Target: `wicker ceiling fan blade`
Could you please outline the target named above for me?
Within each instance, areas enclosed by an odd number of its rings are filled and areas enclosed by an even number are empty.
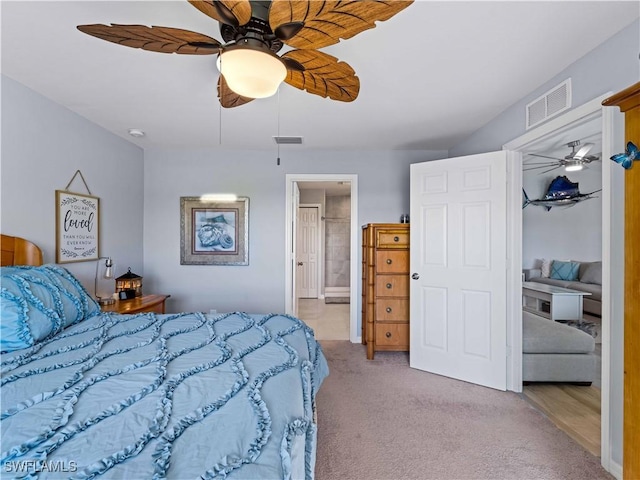
[[[223,75],[220,75],[217,86],[218,97],[223,108],[231,108],[243,105],[250,102],[255,99],[239,95],[230,89]]]
[[[187,0],[196,8],[206,15],[220,22],[237,27],[248,23],[251,17],[252,8],[249,0]]]
[[[367,29],[374,28],[377,21],[386,21],[410,5],[414,0],[389,0],[385,1],[375,0],[336,1],[318,0],[311,1],[289,0],[272,0],[269,12],[269,23],[274,33],[285,43],[293,48],[314,49],[321,48],[338,43],[342,39],[348,39]]]
[[[286,66],[286,59],[294,60],[304,67],[304,70],[289,68],[284,82],[295,87],[313,94],[339,101],[350,102],[357,98],[360,86],[359,80],[351,66],[344,62],[339,61],[336,57],[314,50],[292,50],[282,56]]]
[[[97,24],[77,26],[78,30],[94,37],[121,45],[162,53],[170,53],[200,55],[214,54],[218,53],[221,46],[220,42],[206,35],[186,30],[169,27],[134,25],[125,25],[113,24],[109,25]]]

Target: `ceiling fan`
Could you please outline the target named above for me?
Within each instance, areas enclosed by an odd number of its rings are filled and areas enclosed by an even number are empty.
[[[199,11],[219,22],[223,43],[207,35],[177,28],[139,25],[102,24],[80,25],[76,27],[82,32],[113,43],[156,52],[196,55],[218,54],[217,65],[220,72],[217,89],[221,105],[227,108],[243,105],[255,99],[273,95],[282,81],[307,92],[340,101],[350,102],[357,98],[360,86],[359,79],[350,65],[316,49],[338,43],[342,39],[347,39],[376,26],[375,21],[386,21],[411,4],[413,0],[366,0],[346,1],[292,0],[255,1],[243,0],[187,0]],[[280,56],[276,53],[285,45],[294,48]]]
[[[594,143],[586,143],[576,151],[576,148],[580,146],[580,140],[575,140],[566,145],[573,150],[563,158],[559,158],[533,153],[528,153],[529,156],[551,159],[555,161],[537,162],[533,163],[524,161],[523,170],[527,171],[539,169],[547,169],[539,174],[546,173],[555,169],[562,167],[568,172],[581,170],[587,164],[601,159],[596,155],[588,155],[588,152],[594,147]]]

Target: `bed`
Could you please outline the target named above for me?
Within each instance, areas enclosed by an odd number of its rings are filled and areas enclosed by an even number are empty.
[[[56,265],[41,265],[42,254],[7,253],[9,242],[2,236],[2,312],[1,399],[1,474],[3,478],[116,478],[121,479],[184,478],[232,478],[247,479],[314,478],[316,427],[315,395],[328,372],[326,360],[312,330],[297,318],[287,315],[234,313],[211,316],[200,313],[118,315],[114,313],[101,313],[95,301],[67,269]],[[35,266],[10,266],[17,259]]]

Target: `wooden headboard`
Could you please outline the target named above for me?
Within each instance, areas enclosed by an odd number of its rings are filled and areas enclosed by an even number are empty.
[[[1,253],[0,266],[19,265],[29,265],[38,266],[43,264],[43,257],[41,249],[33,243],[19,237],[14,237],[2,234],[0,242]]]

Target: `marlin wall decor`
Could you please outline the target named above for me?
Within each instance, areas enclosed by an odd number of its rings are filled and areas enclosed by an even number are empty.
[[[523,209],[530,204],[544,207],[548,212],[553,207],[571,207],[583,201],[593,198],[594,194],[601,191],[601,189],[585,194],[580,194],[577,182],[572,182],[565,176],[557,176],[550,184],[543,198],[531,200],[523,188],[523,192],[524,198],[522,207]]]

